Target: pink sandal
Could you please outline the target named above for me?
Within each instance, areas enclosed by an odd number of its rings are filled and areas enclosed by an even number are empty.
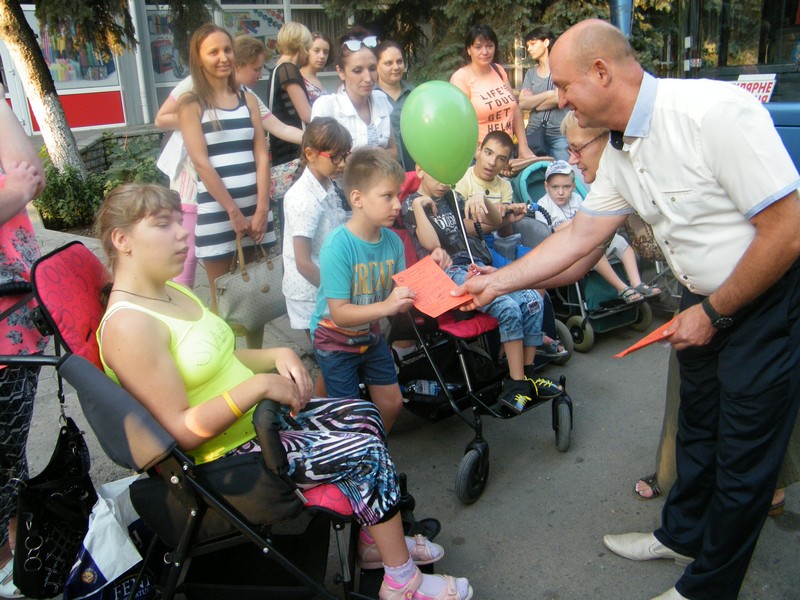
[[[418,534],[413,537],[415,543],[409,553],[412,560],[418,566],[433,564],[445,556],[443,547],[428,540],[425,536]],[[365,541],[363,537],[359,536],[358,547],[358,565],[364,570],[383,568],[383,563],[378,549],[374,542],[370,544]]]
[[[439,577],[444,579],[444,585],[439,593],[435,596],[427,596],[418,591],[423,579],[422,573],[418,569],[415,574],[404,586],[397,588],[392,585],[391,578],[385,577],[379,592],[379,600],[470,600],[473,596],[473,588],[467,582],[467,596],[461,597],[458,591],[457,583],[457,579],[451,576],[443,575],[431,575],[428,577]]]

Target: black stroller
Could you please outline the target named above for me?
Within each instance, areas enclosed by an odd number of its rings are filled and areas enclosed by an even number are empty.
[[[396,316],[392,321],[389,341],[413,340],[418,348],[397,361],[399,369],[398,377],[407,408],[420,416],[435,421],[455,414],[474,430],[474,437],[467,445],[456,475],[455,488],[458,498],[465,504],[474,503],[481,495],[487,483],[489,471],[489,444],[483,436],[482,417],[486,415],[501,419],[508,419],[517,416],[502,409],[498,399],[507,368],[498,361],[500,346],[497,320],[488,314],[474,312],[467,318],[456,310],[433,319],[413,309],[409,313]],[[557,449],[563,453],[569,449],[573,419],[573,403],[566,391],[566,378],[561,376],[559,382],[564,392],[550,400],[551,420]],[[418,259],[408,233],[403,228],[395,228],[404,243],[408,267]],[[553,338],[557,337],[558,332],[553,324],[544,331]],[[542,400],[526,406],[525,413],[548,400]],[[413,191],[407,178],[405,193]]]
[[[104,311],[100,298],[109,274],[97,258],[83,245],[75,241],[39,259],[32,269],[31,284],[37,303],[37,326],[54,340],[54,356],[1,356],[0,364],[56,367],[60,391],[62,377],[77,391],[82,410],[107,455],[118,465],[145,474],[129,488],[134,508],[155,534],[137,577],[130,588],[130,600],[138,596],[141,580],[152,564],[163,563],[164,571],[158,586],[162,598],[170,599],[180,592],[194,600],[209,598],[339,598],[324,587],[331,528],[335,534],[341,567],[333,579],[342,585],[344,598],[368,598],[354,592],[355,554],[358,526],[351,526],[349,544],[343,533],[353,517],[348,503],[336,485],[322,485],[301,493],[288,476],[288,460],[278,437],[277,404],[266,400],[259,405],[253,420],[263,453],[229,456],[199,466],[178,448],[175,441],[140,403],[105,375],[101,367],[95,333]]]

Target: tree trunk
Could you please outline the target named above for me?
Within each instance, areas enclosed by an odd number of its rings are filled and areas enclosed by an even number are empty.
[[[26,19],[20,4],[17,0],[0,0],[0,37],[8,48],[14,67],[19,71],[27,97],[40,128],[43,139],[53,165],[60,171],[67,166],[72,166],[85,178],[87,174],[86,168],[80,156],[76,141],[67,121],[50,72],[34,33]]]

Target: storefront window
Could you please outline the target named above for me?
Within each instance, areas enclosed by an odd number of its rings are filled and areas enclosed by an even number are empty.
[[[104,57],[96,51],[90,42],[79,48],[74,41],[75,30],[73,26],[64,23],[56,34],[40,30],[39,24],[32,9],[24,11],[25,17],[36,35],[46,62],[57,90],[62,91],[66,90],[108,87],[119,87],[119,80],[115,59],[111,56]]]
[[[798,11],[798,0],[706,0],[700,3],[699,14],[702,68],[742,66],[765,64],[800,64],[798,45],[800,37],[800,15]]]

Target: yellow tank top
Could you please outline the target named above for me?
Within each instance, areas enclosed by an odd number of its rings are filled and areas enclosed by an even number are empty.
[[[129,302],[117,302],[104,315],[97,332],[101,360],[106,374],[119,384],[116,373],[104,362],[102,348],[102,330],[107,319],[120,309],[134,309],[152,316],[165,324],[171,332],[170,351],[175,360],[186,389],[189,404],[193,408],[252,377],[254,373],[238,360],[234,354],[235,337],[229,326],[221,319],[209,311],[196,296],[185,288],[168,281],[169,286],[193,299],[203,310],[201,318],[195,321],[184,320],[168,316]],[[222,433],[187,452],[198,464],[214,460],[255,437],[252,421],[253,408]]]

